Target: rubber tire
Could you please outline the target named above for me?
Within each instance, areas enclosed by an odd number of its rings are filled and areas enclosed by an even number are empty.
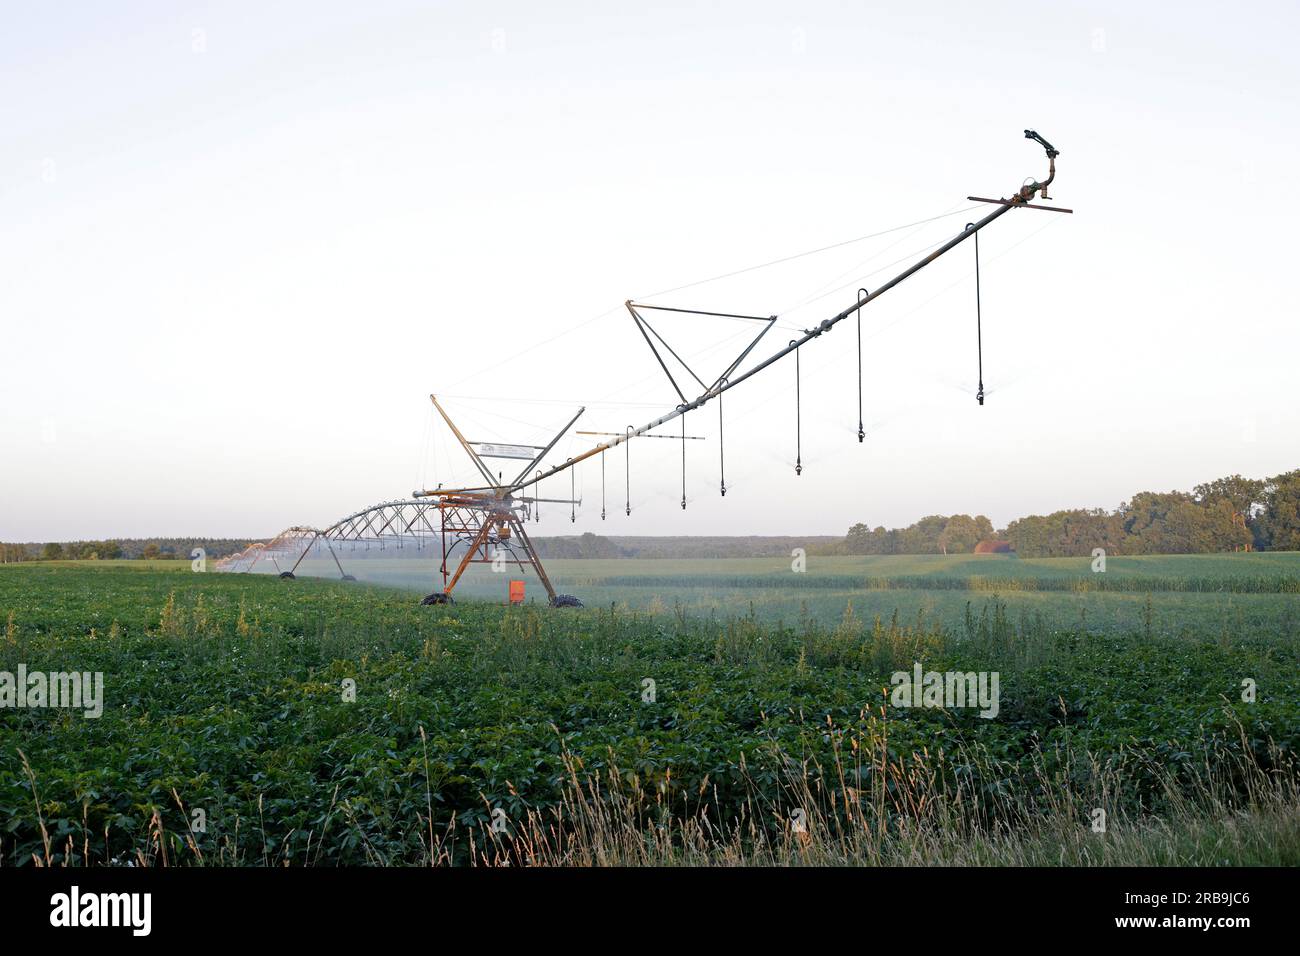
[[[451,595],[441,592],[437,592],[426,596],[420,603],[423,606],[428,606],[448,604],[454,604],[455,602]]]
[[[572,595],[562,594],[557,594],[554,599],[550,602],[550,606],[558,608],[563,607],[584,608],[583,604],[579,599]]]
[[[341,579],[346,582],[354,582],[357,580],[353,575],[349,574],[344,574]]]
[[[284,571],[279,574],[279,578],[282,580],[296,580],[295,574],[291,571]]]

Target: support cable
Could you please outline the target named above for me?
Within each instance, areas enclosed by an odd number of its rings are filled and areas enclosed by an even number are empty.
[[[648,295],[642,298],[650,298],[675,292],[803,258],[940,220],[967,211],[967,209],[957,209],[910,223],[893,227],[877,232],[750,266]],[[535,353],[538,349],[589,326],[617,312],[620,307],[614,307],[529,346],[506,358],[493,363],[495,367]],[[481,376],[486,369],[482,369],[469,374],[449,386],[450,390]]]
[[[828,251],[943,219],[978,207],[969,207],[965,209],[951,210],[942,214],[866,235],[739,269],[647,295],[640,298],[651,298],[668,294],[719,280],[728,278]]]
[[[627,438],[625,441],[625,447],[626,459],[625,464],[626,496],[625,515],[630,516],[630,439],[634,430],[634,426],[629,425],[626,430]]]
[[[810,293],[802,299],[783,311],[783,314],[796,310],[829,294],[833,291],[846,288],[845,279],[850,287],[854,281],[863,281],[859,277],[863,268],[896,247],[908,241],[923,229],[919,227],[903,235],[894,241],[884,246],[848,270],[840,274]],[[970,205],[960,209],[961,203],[954,205],[946,216],[960,215],[978,207]]]
[[[606,470],[605,453],[603,450],[600,457],[601,465],[601,487],[602,491],[601,500],[602,502],[601,517],[602,522],[606,519]]]

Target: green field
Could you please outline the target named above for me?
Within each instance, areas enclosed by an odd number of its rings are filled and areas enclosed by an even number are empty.
[[[96,719],[65,709],[0,709],[0,864],[681,863],[1300,863],[1300,803],[1294,754],[1300,743],[1300,642],[1294,626],[1300,554],[1241,555],[1111,559],[1103,576],[1086,561],[953,557],[811,558],[805,575],[779,560],[551,562],[556,584],[588,602],[581,611],[465,601],[449,608],[417,605],[430,568],[411,562],[360,562],[349,568],[360,577],[414,576],[401,587],[261,575],[192,574],[184,561],[0,565],[0,670],[103,672],[104,714]],[[999,674],[999,713],[987,720],[968,707],[901,707],[888,695],[892,673],[922,668]],[[501,580],[486,572],[466,590],[494,597]]]
[[[955,624],[963,619],[967,603],[997,596],[1015,619],[1036,619],[1046,626],[1119,634],[1136,631],[1195,636],[1291,634],[1300,626],[1300,552],[1209,555],[1109,557],[1104,574],[1091,571],[1092,559],[1023,559],[1002,556],[940,555],[842,557],[809,556],[806,573],[793,573],[789,558],[666,560],[547,561],[545,566],[558,591],[575,594],[588,605],[635,610],[684,610],[693,615],[754,616],[763,621],[794,623],[809,617],[829,626],[837,623],[850,605],[859,617],[926,618]],[[363,581],[410,589],[422,595],[442,588],[431,561],[380,558],[347,562],[347,570]],[[475,565],[457,588],[462,596],[480,600],[504,600],[508,577]],[[299,574],[338,577],[332,561],[308,558]],[[540,583],[527,573],[528,594],[545,599]]]

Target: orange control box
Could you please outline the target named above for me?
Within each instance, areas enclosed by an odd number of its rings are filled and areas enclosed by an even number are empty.
[[[509,603],[513,605],[524,603],[525,597],[525,582],[520,580],[513,580],[509,582]]]

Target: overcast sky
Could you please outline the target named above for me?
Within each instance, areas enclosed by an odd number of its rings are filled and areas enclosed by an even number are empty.
[[[1051,197],[1076,215],[1014,210],[981,233],[986,406],[976,406],[974,251],[970,242],[863,310],[865,444],[857,444],[857,334],[851,320],[801,351],[803,476],[795,477],[795,366],[791,356],[724,397],[727,497],[720,498],[717,403],[688,416],[687,511],[681,511],[681,443],[641,440],[631,447],[632,517],[624,517],[625,452],[606,456],[607,521],[600,521],[600,461],[579,469],[577,523],[563,506],[543,507],[541,533],[680,534],[842,533],[854,521],[900,526],[928,513],[986,513],[995,523],[1065,507],[1113,507],[1137,490],[1170,490],[1234,472],[1258,477],[1300,467],[1299,330],[1296,311],[1297,10],[1296,4],[970,3],[171,3],[8,5],[0,35],[0,540],[162,535],[267,536],[289,524],[325,524],[366,504],[473,477],[426,398],[438,392],[472,439],[541,443],[584,403],[579,429],[612,431],[653,419],[677,400],[621,304],[626,299],[781,317],[754,355],[766,355],[986,211],[964,197],[1008,195],[1047,164],[1021,131],[1034,126],[1062,151]],[[702,373],[724,368],[748,326],[725,320],[664,316],[660,331]],[[903,225],[908,228],[730,279],[664,292],[703,278]],[[579,435],[558,446],[560,460],[592,440]],[[567,478],[542,489],[561,498]]]

